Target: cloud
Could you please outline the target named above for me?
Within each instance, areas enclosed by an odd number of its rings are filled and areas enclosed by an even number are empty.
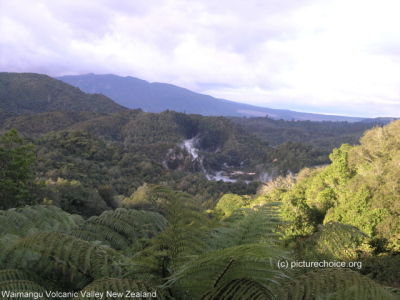
[[[286,0],[279,1],[257,0],[243,1],[239,0],[201,1],[165,0],[156,1],[68,0],[39,0],[33,1],[16,0],[0,2],[0,29],[3,34],[0,43],[0,67],[2,71],[43,73],[55,76],[88,73],[111,73],[123,76],[134,76],[150,81],[168,82],[218,97],[270,107],[317,111],[372,115],[382,113],[400,115],[400,111],[396,103],[399,99],[399,29],[400,22],[396,14],[396,2],[389,0],[379,2],[355,0],[346,1]],[[380,103],[387,102],[388,111]]]

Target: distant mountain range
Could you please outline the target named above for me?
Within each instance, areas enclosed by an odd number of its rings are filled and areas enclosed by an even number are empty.
[[[328,121],[342,121],[355,122],[363,120],[362,118],[328,115],[305,113],[288,110],[265,108],[216,98],[206,95],[193,92],[187,89],[170,84],[162,83],[150,83],[144,80],[132,77],[123,77],[110,74],[105,75],[87,74],[85,75],[74,75],[59,77],[56,78],[78,88],[87,93],[96,93],[105,95],[121,105],[133,109],[140,108],[145,111],[150,112],[161,112],[167,110],[173,110],[179,112],[185,112],[191,114],[200,114],[206,116],[238,116],[263,117],[267,115],[273,119],[295,120]]]

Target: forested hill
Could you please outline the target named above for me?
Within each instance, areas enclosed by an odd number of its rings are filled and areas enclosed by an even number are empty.
[[[315,114],[299,112],[283,109],[274,109],[250,105],[216,98],[206,95],[193,92],[189,90],[171,84],[161,83],[150,83],[144,80],[132,77],[125,77],[109,74],[105,75],[89,74],[83,75],[73,75],[56,78],[77,87],[88,93],[101,93],[109,97],[118,103],[126,107],[134,109],[140,108],[145,111],[152,112],[161,112],[168,109],[176,111],[209,116],[263,116],[268,115],[276,119],[292,120],[333,121],[341,121],[358,122],[360,118]]]
[[[29,114],[38,113],[56,110],[105,112],[110,113],[127,109],[103,95],[97,94],[86,94],[77,88],[46,75],[31,73],[0,73],[0,109],[21,114]]]
[[[190,115],[168,111],[161,113],[147,113],[140,110],[127,110],[121,112],[110,114],[87,112],[57,111],[48,112],[32,115],[16,115],[3,113],[4,117],[0,119],[0,123],[5,130],[13,128],[29,136],[65,130],[72,131],[83,131],[107,141],[122,143],[127,147],[133,147],[140,152],[145,151],[146,155],[160,162],[171,157],[178,156],[174,160],[183,163],[186,157],[179,146],[183,141],[193,139],[192,146],[205,156],[204,165],[212,169],[218,169],[225,163],[231,166],[239,166],[250,167],[255,165],[257,160],[261,160],[269,148],[256,137],[248,133],[241,127],[222,117],[206,117],[199,115]]]
[[[351,122],[344,121],[338,122],[324,121],[320,122],[306,121],[294,121],[276,120],[269,117],[254,117],[250,118],[228,117],[233,122],[240,125],[246,130],[257,136],[262,140],[266,142],[271,146],[277,146],[288,141],[306,143],[314,146],[319,149],[331,151],[334,148],[338,148],[344,143],[357,144],[365,131],[374,127],[390,123],[389,119],[380,118],[364,120],[364,122]]]

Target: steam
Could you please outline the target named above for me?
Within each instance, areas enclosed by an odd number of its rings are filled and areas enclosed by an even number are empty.
[[[168,168],[167,161],[167,157],[168,157],[175,151],[171,148],[170,148],[167,153],[165,157],[166,157],[162,163],[167,170]]]
[[[198,135],[190,139],[185,140],[181,143],[178,146],[182,149],[184,153],[180,153],[173,149],[169,149],[163,162],[163,164],[167,169],[171,167],[171,163],[179,168],[179,164],[183,163],[187,154],[189,154],[189,158],[191,159],[193,169],[196,170],[201,171],[208,180],[212,180],[217,181],[221,180],[225,182],[235,182],[238,180],[231,177],[237,175],[237,173],[250,174],[252,173],[236,172],[222,171],[218,171],[212,174],[208,172],[203,165],[203,161],[204,157],[199,154],[199,150],[198,148],[200,139]],[[232,168],[225,163],[223,164],[226,169]],[[247,179],[245,182],[248,183]]]
[[[188,151],[191,155],[192,157],[192,161],[194,161],[198,159],[198,149],[195,147],[199,140],[199,138],[200,137],[196,136],[194,138],[186,140],[185,139],[181,145],[181,148]],[[202,164],[202,159],[201,161],[201,166]]]

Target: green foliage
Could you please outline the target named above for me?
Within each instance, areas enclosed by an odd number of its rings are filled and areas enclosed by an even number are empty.
[[[16,112],[24,114],[29,114],[57,110],[83,111],[114,112],[124,110],[124,108],[105,96],[97,94],[86,94],[76,88],[61,81],[52,78],[46,75],[30,73],[0,73],[0,109]]]
[[[397,295],[400,295],[400,284],[399,280],[400,276],[400,255],[398,254],[396,255],[382,254],[378,256],[373,256],[367,257],[362,260],[363,267],[361,273],[372,279],[382,285],[397,288]]]
[[[216,212],[220,215],[224,217],[227,217],[231,215],[234,210],[244,207],[249,204],[243,196],[241,196],[234,194],[224,194],[219,200],[216,206]]]
[[[370,190],[364,185],[353,191],[354,187],[349,186],[350,191],[346,192],[339,200],[339,203],[333,208],[329,210],[323,222],[336,221],[346,223],[357,227],[368,235],[374,236],[376,233],[377,226],[390,215],[390,210],[379,208],[372,208],[370,203],[371,195],[372,197]]]
[[[77,227],[78,218],[72,216],[65,212],[59,208],[52,206],[27,206],[23,208],[13,208],[6,211],[0,211],[0,219],[2,223],[0,230],[0,251],[19,240],[22,236],[23,237],[41,232],[67,232]]]
[[[137,115],[137,117],[128,123],[122,128],[122,132],[125,136],[125,140],[130,142],[130,143],[143,145],[163,142],[178,143],[182,141],[182,137],[185,137],[185,128],[180,126],[177,124],[173,114],[168,112],[158,114],[144,113]]]
[[[11,117],[5,118],[4,128],[15,128],[19,131],[27,135],[32,136],[49,132],[54,131],[59,131],[64,130],[68,128],[73,127],[74,124],[84,122],[89,119],[98,118],[105,113],[87,112],[65,111],[58,110],[52,111],[38,114],[28,115],[23,115],[16,117]]]
[[[275,203],[271,203],[260,207],[238,209],[233,211],[232,215],[226,218],[221,222],[221,226],[216,228],[211,234],[212,236],[209,242],[212,249],[219,249],[248,244],[260,243],[272,245],[277,245],[280,243],[278,238],[281,234],[279,228],[283,223],[281,220]]]
[[[274,176],[284,176],[290,172],[297,173],[305,167],[317,165],[321,165],[329,163],[326,151],[322,151],[308,144],[298,142],[294,142],[289,140],[277,146],[270,151],[268,153],[264,159],[269,170],[267,171]]]
[[[5,209],[33,203],[36,199],[31,193],[34,189],[33,174],[33,166],[35,159],[32,144],[28,144],[19,134],[15,128],[4,134],[0,139],[0,209]]]
[[[266,293],[270,284],[274,285],[278,280],[286,277],[285,273],[276,267],[278,259],[288,259],[286,252],[279,248],[279,231],[278,227],[281,223],[274,205],[267,205],[262,207],[242,209],[234,211],[232,215],[224,220],[221,225],[212,232],[209,240],[210,250],[180,267],[169,279],[166,286],[171,286],[174,291],[180,295],[197,295],[205,293],[209,290],[211,294],[222,292],[222,286],[229,286],[233,280],[243,280],[244,284],[250,283],[243,278],[254,280],[259,288],[254,293]]]
[[[287,121],[282,119],[276,120],[271,118],[259,117],[244,118],[236,117],[229,117],[230,120],[240,125],[248,131],[256,135],[273,146],[276,146],[284,143],[288,140],[301,143],[308,142],[313,145],[318,149],[322,149],[327,151],[331,151],[335,148],[339,148],[343,143],[358,144],[359,140],[365,131],[372,128],[379,123],[369,123],[359,122],[351,123],[347,122],[315,121]]]
[[[47,180],[45,183],[45,187],[43,193],[46,200],[55,205],[72,214],[81,214],[88,217],[95,214],[99,214],[103,211],[109,208],[97,191],[93,189],[85,187],[80,181],[74,180],[69,181],[69,180],[61,178],[57,178],[57,181]]]
[[[324,122],[302,121],[295,121],[275,120],[271,118],[259,117],[245,118],[233,117],[229,117],[230,120],[240,125],[249,133],[254,134],[262,140],[275,148],[268,152],[264,159],[266,171],[271,175],[275,176],[280,175],[286,175],[288,171],[298,173],[302,168],[329,163],[328,154],[335,148],[339,148],[341,145],[346,143],[354,145],[359,143],[359,140],[365,131],[377,125],[379,123],[368,123],[356,122],[357,123],[323,121]]]
[[[201,210],[190,195],[180,192],[173,191],[169,188],[162,186],[155,186],[151,188],[150,193],[159,203],[160,209],[160,213],[164,215],[168,222],[168,225],[164,231],[154,239],[154,247],[160,251],[165,251],[166,256],[177,265],[181,264],[188,259],[188,256],[199,254],[203,252],[205,247],[204,239],[206,235],[207,221],[205,214]]]
[[[32,281],[41,283],[41,278],[35,275],[34,273],[30,273],[22,270],[14,269],[3,269],[5,270],[0,270],[0,282],[11,281],[19,280]]]
[[[304,242],[306,249],[306,257],[311,260],[327,260],[334,261],[332,260],[349,261],[356,261],[365,256],[371,254],[373,250],[369,244],[371,241],[370,237],[355,227],[350,225],[343,224],[335,222],[327,222],[320,230],[320,231],[312,235],[309,239]]]
[[[0,282],[0,291],[3,291],[5,293],[3,299],[15,299],[22,300],[24,299],[33,300],[41,299],[49,299],[45,297],[46,293],[46,289],[42,286],[34,282],[26,280],[12,280],[8,281]],[[43,295],[43,297],[40,296]]]
[[[264,196],[269,194],[269,193],[273,192],[278,189],[286,191],[292,188],[296,182],[295,177],[291,174],[290,174],[286,176],[279,176],[270,181],[264,182],[264,184],[258,189],[257,194],[258,195]]]
[[[318,299],[341,300],[345,299],[364,300],[389,299],[394,300],[397,298],[378,284],[367,278],[358,274],[358,273],[348,269],[327,268],[309,272],[299,277],[295,278],[282,287],[281,291],[278,295],[277,299],[288,300],[307,300]]]
[[[37,300],[39,297],[35,297],[43,293],[44,294],[46,290],[43,286],[44,283],[42,279],[34,273],[16,269],[5,269],[0,271],[0,291],[16,292],[15,293],[23,291],[32,293],[33,297],[18,297],[16,296],[2,297],[2,299],[33,299]],[[46,297],[42,299],[47,299]]]
[[[165,227],[165,219],[157,213],[122,209],[105,212],[99,217],[93,217],[84,223],[129,238],[144,238],[148,241],[142,244],[144,250],[137,252],[130,258],[107,247],[101,246],[95,241],[89,243],[70,235],[51,232],[44,232],[33,234],[18,240],[0,252],[0,286],[10,291],[22,288],[31,292],[49,290],[90,292],[94,290],[99,291],[111,291],[117,293],[142,292],[135,297],[142,297],[144,292],[157,293],[158,298],[194,299],[202,295],[199,299],[237,299],[249,297],[253,299],[282,299],[275,294],[280,290],[279,282],[283,283],[288,280],[287,271],[277,269],[277,261],[282,260],[290,260],[279,239],[281,222],[275,204],[237,210],[222,222],[220,227],[215,229],[209,240],[210,247],[200,246],[205,237],[206,228],[201,228],[196,221],[201,219],[187,195],[177,193],[163,186],[150,186],[148,193],[160,201],[160,209],[170,221],[165,231],[158,235],[154,236]],[[46,206],[19,208],[19,214],[32,216],[32,222],[39,222],[37,226],[46,230],[67,230],[76,226],[70,226],[69,215],[64,213],[58,208]],[[314,237],[316,248],[320,249],[342,241],[350,250],[352,241],[357,242],[366,237],[350,226],[332,226],[327,229],[329,235],[319,234]],[[333,299],[337,299],[338,287],[334,285],[328,288],[316,288],[324,293],[330,289]],[[383,289],[375,283],[370,294],[380,296]],[[357,283],[366,281],[363,277],[356,278],[353,274],[348,280]],[[6,212],[10,220],[19,221],[16,214],[8,214],[16,210],[10,210]],[[313,293],[313,286],[306,282],[306,287]],[[349,237],[351,241],[347,239],[346,232],[350,232]]]
[[[265,300],[275,300],[276,298],[274,294],[264,285],[257,281],[244,278],[233,280],[217,287],[211,290],[198,299],[205,300],[240,300],[244,299]]]
[[[41,232],[21,239],[17,242],[7,248],[0,253],[0,269],[20,269],[27,270],[35,273],[43,278],[49,278],[51,281],[60,282],[66,287],[71,286],[78,287],[96,278],[109,277],[116,277],[122,274],[122,268],[116,264],[115,258],[116,254],[112,250],[93,245],[87,242],[71,236],[63,234],[50,232]]]
[[[394,173],[397,169],[393,163],[396,161],[398,146],[396,141],[399,124],[396,122],[383,128],[378,128],[366,133],[360,146],[352,147],[345,144],[340,148],[334,150],[330,156],[332,164],[324,168],[309,173],[305,178],[301,179],[299,174],[295,187],[280,195],[282,203],[282,215],[285,220],[293,222],[286,231],[288,236],[309,235],[315,231],[318,224],[325,223],[332,221],[353,225],[370,236],[374,239],[386,239],[388,248],[395,251],[399,248],[398,241],[400,224],[398,206],[398,195],[397,190],[400,184],[397,180],[398,176]],[[377,143],[383,140],[383,144]]]
[[[368,206],[365,210],[371,209],[369,219],[373,225],[371,229],[374,235],[379,238],[383,238],[388,240],[388,247],[396,251],[400,251],[400,204],[399,194],[400,190],[399,171],[398,167],[400,154],[400,145],[398,137],[400,133],[400,122],[396,121],[382,128],[376,128],[367,132],[361,140],[361,145],[351,149],[349,164],[358,171],[352,183],[352,187],[356,188],[363,184],[370,194],[367,199]]]
[[[167,223],[166,219],[162,215],[153,212],[130,210],[120,208],[114,211],[104,211],[99,217],[93,216],[87,220],[75,230],[71,231],[71,235],[75,236],[88,241],[101,241],[105,244],[108,245],[117,250],[132,247],[138,248],[143,239],[149,239],[159,234],[166,227]]]
[[[104,294],[103,299],[107,300],[132,298],[139,299],[146,299],[151,298],[155,296],[159,299],[165,299],[162,291],[158,291],[151,288],[145,284],[128,278],[103,278],[98,280],[97,280],[87,286],[79,292],[79,296],[72,299],[94,299],[92,300],[100,299],[95,295],[93,295],[93,291]],[[108,293],[113,294],[109,296],[108,297]]]
[[[144,241],[149,246],[142,251],[135,254],[132,258],[134,264],[130,266],[130,273],[136,280],[152,282],[155,285],[163,284],[166,278],[175,272],[177,268],[183,265],[189,261],[196,255],[203,253],[206,248],[205,240],[207,232],[207,225],[208,221],[205,214],[201,210],[199,206],[190,195],[177,191],[165,186],[152,185],[145,188],[143,195],[150,203],[154,203],[153,207],[167,219],[168,224],[165,230],[150,240]]]
[[[282,203],[281,209],[282,215],[283,220],[288,222],[288,224],[285,228],[285,238],[289,240],[294,239],[299,236],[306,236],[311,234],[315,232],[318,220],[318,215],[316,210],[307,204],[306,190],[307,180],[304,180],[298,184],[293,187],[289,192],[281,194],[280,196]]]
[[[235,279],[247,278],[259,281],[262,284],[268,286],[276,284],[276,280],[287,278],[283,271],[277,269],[276,265],[279,259],[286,259],[282,251],[266,244],[245,244],[205,253],[180,268],[168,281],[167,286],[171,285],[176,292],[180,295],[188,294],[193,296],[203,294],[212,289],[225,284]]]
[[[5,228],[4,226],[0,232],[0,236],[11,232],[21,237],[29,234],[46,231],[66,232],[72,229],[76,228],[76,223],[72,216],[61,209],[57,207],[49,205],[37,205],[35,206],[27,206],[23,208],[13,208],[6,211],[0,211],[0,215],[3,219],[4,222],[8,222],[14,228]]]
[[[351,145],[345,144],[338,149],[334,149],[330,157],[332,164],[328,166],[311,180],[309,185],[306,191],[307,201],[310,206],[315,206],[321,213],[325,214],[327,210],[335,205],[343,189],[341,187],[347,184],[351,177],[354,176],[354,171],[349,168],[348,163],[348,152]]]

